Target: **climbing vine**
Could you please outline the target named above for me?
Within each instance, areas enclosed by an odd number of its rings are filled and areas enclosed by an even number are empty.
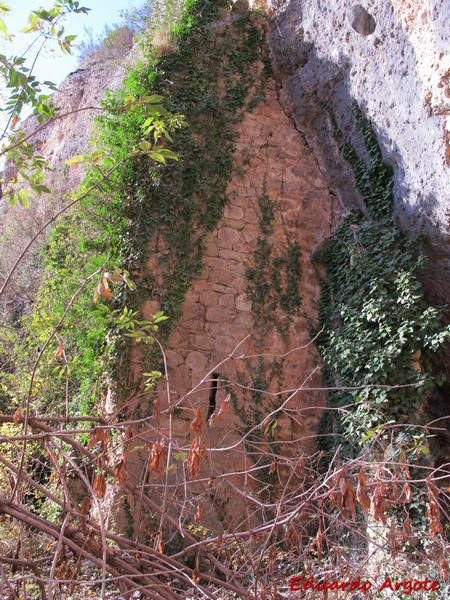
[[[301,304],[301,297],[299,291],[299,284],[301,276],[301,268],[300,261],[301,253],[298,242],[290,240],[286,234],[287,246],[281,249],[277,247],[271,238],[277,203],[268,197],[265,183],[258,201],[260,211],[259,228],[260,233],[257,239],[257,247],[254,253],[254,265],[248,268],[246,272],[248,283],[247,295],[252,301],[252,306],[254,321],[257,328],[263,334],[267,334],[273,327],[285,337],[293,315],[298,314]]]
[[[162,276],[159,282],[150,276],[141,281],[139,302],[147,295],[159,300],[162,310],[171,316],[165,335],[176,321],[192,278],[201,272],[204,237],[216,226],[226,202],[226,190],[233,164],[235,128],[255,96],[262,97],[263,82],[250,95],[250,90],[255,83],[256,71],[252,66],[258,60],[268,60],[262,38],[261,27],[250,14],[239,15],[232,25],[215,28],[209,24],[219,17],[221,9],[228,7],[228,2],[211,2],[198,1],[188,3],[188,11],[173,33],[176,50],[166,55],[155,58],[145,70],[132,74],[126,81],[124,94],[132,93],[138,96],[155,92],[164,93],[168,110],[186,115],[189,126],[178,133],[172,145],[180,160],[164,168],[149,170],[146,164],[136,164],[127,173],[128,190],[123,193],[133,224],[133,244],[124,260],[141,264],[153,254]],[[133,124],[123,123],[122,118],[102,120],[103,134],[116,154],[120,154],[123,144],[128,142]],[[112,109],[120,101],[120,95],[109,97],[108,104]],[[123,133],[119,140],[115,134],[119,122]]]
[[[301,252],[297,239],[291,239],[285,231],[286,245],[280,247],[273,238],[275,217],[280,203],[270,198],[264,180],[262,192],[258,198],[259,214],[259,234],[256,241],[256,249],[253,255],[253,265],[246,269],[247,287],[247,294],[252,303],[252,310],[256,350],[260,351],[268,334],[276,330],[285,340],[294,316],[298,315],[302,301],[299,291],[301,275]],[[254,458],[256,464],[273,464],[273,457],[281,450],[277,440],[278,420],[276,416],[266,421],[263,415],[273,413],[287,398],[280,392],[283,388],[283,372],[284,358],[266,360],[260,355],[256,361],[247,363],[246,374],[242,372],[238,373],[238,382],[245,388],[249,388],[243,393],[249,401],[239,402],[235,393],[230,389],[234,412],[240,417],[244,427],[246,450],[249,456]],[[275,483],[274,470],[269,469],[260,475],[261,488],[270,496],[271,483]],[[279,395],[270,397],[264,394],[269,390],[276,391]],[[261,425],[255,429],[256,423]]]
[[[359,387],[353,391],[334,391],[329,393],[329,405],[342,410],[328,412],[322,423],[322,432],[333,433],[335,444],[343,444],[344,452],[354,456],[379,433],[386,424],[409,425],[398,434],[414,456],[428,452],[427,445],[423,443],[424,431],[419,434],[413,425],[418,423],[434,384],[429,357],[449,339],[450,330],[441,325],[442,308],[427,307],[419,277],[425,260],[420,254],[419,240],[405,237],[398,229],[391,215],[392,201],[392,173],[384,164],[370,125],[355,108],[356,121],[366,145],[367,159],[359,158],[351,143],[344,139],[333,118],[332,123],[343,156],[352,166],[357,184],[369,216],[352,215],[346,218],[332,237],[326,241],[321,251],[321,259],[327,267],[327,279],[323,284],[320,319],[323,332],[319,339],[321,352],[325,362],[325,373],[329,384],[334,387]]]
[[[365,118],[358,106],[354,103],[352,110],[356,128],[363,143],[365,156],[359,156],[351,140],[345,137],[340,130],[335,119],[328,106],[324,104],[330,114],[333,133],[338,144],[341,155],[351,166],[357,189],[370,216],[374,219],[379,221],[390,220],[392,211],[394,175],[392,169],[385,163],[370,122]]]
[[[103,104],[105,111],[97,123],[96,152],[91,157],[91,169],[77,194],[86,196],[71,213],[55,227],[44,250],[45,275],[34,309],[21,323],[20,353],[28,358],[22,361],[24,369],[16,368],[15,385],[11,386],[11,373],[3,373],[3,402],[17,404],[27,385],[27,372],[37,350],[57,322],[71,296],[83,280],[96,270],[127,271],[138,288],[133,292],[120,282],[112,285],[112,311],[126,307],[137,311],[147,298],[155,299],[170,319],[161,326],[161,337],[166,338],[174,325],[193,277],[201,273],[204,237],[218,223],[226,202],[226,187],[232,170],[235,130],[244,113],[264,96],[264,78],[270,73],[270,62],[263,39],[264,17],[247,12],[238,15],[225,26],[220,25],[221,11],[229,8],[229,2],[187,1],[184,16],[172,29],[170,51],[160,52],[143,40],[144,61],[128,75],[120,92],[109,94]],[[66,318],[61,340],[67,359],[53,358],[37,373],[35,393],[45,390],[49,405],[57,407],[69,396],[74,410],[93,413],[109,382],[121,380],[126,394],[128,342],[115,334],[109,318],[94,307],[91,286],[78,292],[77,301]],[[143,131],[157,140],[162,134],[171,151],[159,143],[154,149],[143,137]],[[150,350],[154,370],[159,369],[157,352]],[[153,260],[160,277],[147,269],[148,260]],[[253,65],[262,60],[265,65],[262,75]],[[72,158],[69,168],[74,168],[84,157]],[[10,342],[5,341],[0,351],[10,352]],[[185,127],[180,115],[185,115],[189,126]],[[95,183],[96,193],[86,193]],[[156,129],[165,121],[165,129]]]

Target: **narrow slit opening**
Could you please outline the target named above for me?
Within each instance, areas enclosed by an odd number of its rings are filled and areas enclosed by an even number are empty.
[[[220,373],[214,372],[211,377],[211,386],[209,398],[208,413],[208,421],[213,414],[216,408],[216,399],[218,386],[218,382],[220,377]]]

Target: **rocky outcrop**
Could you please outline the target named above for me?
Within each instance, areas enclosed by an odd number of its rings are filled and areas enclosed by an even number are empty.
[[[155,392],[136,394],[124,403],[130,423],[130,436],[125,440],[127,469],[137,481],[153,484],[148,452],[157,432],[179,455],[166,474],[174,503],[187,502],[183,514],[191,520],[199,497],[209,512],[208,527],[233,526],[257,505],[260,480],[247,474],[271,467],[272,479],[282,487],[292,476],[300,458],[314,452],[317,427],[325,400],[317,352],[310,340],[310,329],[316,320],[320,294],[320,280],[310,258],[331,232],[337,213],[357,207],[364,212],[349,166],[341,159],[330,125],[330,114],[368,162],[352,110],[354,101],[371,121],[386,160],[395,171],[395,212],[404,230],[426,233],[431,238],[430,255],[438,257],[429,274],[430,288],[438,299],[447,297],[447,275],[450,265],[447,224],[449,159],[447,110],[449,96],[450,66],[445,55],[444,25],[450,16],[446,0],[437,0],[426,8],[393,0],[368,0],[364,5],[342,0],[320,3],[315,0],[294,0],[277,8],[271,36],[276,79],[264,80],[265,94],[246,114],[238,132],[234,172],[227,189],[228,203],[217,226],[205,236],[204,270],[194,279],[183,304],[181,316],[164,349],[169,382]],[[38,226],[50,216],[67,191],[75,189],[84,173],[63,164],[68,157],[87,151],[95,108],[106,90],[118,87],[126,69],[116,62],[92,64],[69,75],[55,98],[63,113],[73,113],[53,123],[35,141],[54,170],[49,174],[48,185],[62,193],[50,202],[45,198],[37,199],[32,209]],[[210,451],[195,480],[186,483],[186,461],[197,427]],[[140,507],[120,492],[122,505],[117,524],[124,531],[132,525],[139,534]],[[129,389],[138,389],[146,369],[141,350],[134,348],[130,362]],[[167,252],[163,242],[146,267],[157,281]],[[162,307],[150,299],[141,309],[147,319]],[[213,24],[208,31],[238,21],[237,13]],[[3,214],[3,225],[18,219],[14,210]],[[152,397],[154,429],[147,427]],[[203,458],[203,446],[198,443],[198,458]],[[192,428],[197,413],[200,421]]]
[[[366,160],[352,110],[355,102],[372,124],[385,159],[394,171],[395,214],[401,227],[408,232],[425,234],[429,240],[430,263],[426,277],[429,290],[437,301],[447,301],[449,296],[450,257],[448,219],[450,204],[450,63],[448,31],[450,4],[445,0],[431,0],[427,2],[395,0],[368,0],[361,4],[347,0],[331,0],[325,3],[314,0],[292,0],[272,7],[275,12],[271,41],[285,106],[290,110],[300,130],[304,132],[343,207],[361,206],[361,201],[355,193],[352,175],[340,158],[331,131],[329,117],[321,107],[325,104],[337,119],[338,126],[352,141]]]
[[[63,163],[68,158],[88,151],[92,132],[93,120],[100,112],[100,104],[107,90],[113,91],[119,88],[133,58],[122,60],[96,60],[94,55],[90,60],[85,60],[82,67],[71,73],[65,78],[54,95],[53,100],[58,109],[57,117],[31,139],[37,150],[49,164],[51,170],[46,177],[47,184],[53,191],[55,187],[61,191],[74,190],[80,182],[84,174],[83,168],[71,168]],[[24,123],[24,129],[29,133],[38,128],[38,123],[33,117]]]
[[[83,178],[85,171],[82,165],[72,168],[63,163],[71,157],[88,151],[92,135],[93,119],[99,114],[100,102],[104,97],[107,90],[115,90],[120,86],[133,55],[126,61],[97,61],[94,57],[85,62],[85,66],[69,74],[59,87],[53,98],[54,102],[58,108],[58,116],[29,140],[35,145],[36,152],[49,164],[44,183],[52,190],[50,194],[35,195],[31,198],[29,207],[23,207],[18,204],[13,207],[4,199],[0,204],[0,277],[3,278],[32,238],[64,206],[68,203],[70,193],[75,191]],[[27,253],[22,261],[13,283],[9,286],[1,301],[3,306],[13,307],[19,305],[27,308],[33,301],[41,279],[41,264],[40,247],[45,241],[50,230],[49,226]],[[28,118],[22,127],[28,134],[39,128],[36,118]],[[16,170],[13,162],[6,162],[4,176],[7,181],[13,178]]]

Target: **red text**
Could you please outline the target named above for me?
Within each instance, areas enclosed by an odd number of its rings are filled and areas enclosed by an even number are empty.
[[[402,593],[409,594],[414,591],[436,591],[440,589],[438,581],[426,578],[423,580],[409,580],[394,582],[388,576],[379,588],[378,591],[389,589],[393,591],[398,591]]]
[[[354,581],[343,581],[333,580],[329,582],[325,580],[316,582],[313,576],[306,579],[303,577],[293,577],[290,581],[290,591],[303,591],[312,590],[321,591],[325,590],[360,591],[369,591],[373,584],[367,580],[362,582],[359,576]]]

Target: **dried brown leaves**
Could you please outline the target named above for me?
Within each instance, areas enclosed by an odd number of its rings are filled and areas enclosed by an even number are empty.
[[[103,474],[102,473],[98,473],[93,483],[93,489],[97,497],[102,498],[105,496],[106,490],[106,480]]]
[[[116,463],[114,473],[114,481],[119,484],[119,485],[122,490],[126,487],[128,480],[128,473],[126,467],[125,461],[123,457],[120,457]]]
[[[368,494],[366,480],[365,472],[361,470],[358,474],[358,482],[356,492],[356,497],[358,501],[362,507],[365,514],[370,508],[371,503],[370,498]]]
[[[337,505],[339,509],[345,518],[350,518],[350,515],[355,521],[356,517],[356,503],[355,488],[353,483],[349,477],[341,470],[333,477],[334,489],[331,490],[330,497],[332,505]]]
[[[382,472],[380,468],[378,468],[376,474],[376,485],[371,500],[371,506],[372,514],[375,520],[379,521],[385,525],[387,524],[386,512],[390,504],[389,501],[389,491],[388,486],[382,479]]]
[[[164,446],[155,441],[152,445],[150,455],[149,470],[157,477],[163,477],[164,473],[165,465],[165,450]]]
[[[441,513],[438,500],[439,494],[439,490],[431,476],[426,479],[428,500],[429,500],[426,511],[427,520],[428,519],[430,535],[433,537],[437,534],[443,534],[443,527],[440,521]]]
[[[198,478],[200,474],[201,463],[201,459],[206,453],[206,446],[203,444],[201,436],[203,427],[203,419],[200,405],[195,410],[194,418],[189,427],[190,431],[194,433],[194,438],[190,446],[188,457],[188,465],[192,478]]]
[[[200,474],[201,463],[201,459],[206,453],[206,446],[201,443],[200,439],[196,437],[192,442],[190,446],[188,457],[188,466],[191,473],[192,478],[198,478]]]
[[[23,417],[23,415],[22,408],[19,406],[14,413],[13,417],[13,421],[15,425],[18,425],[21,421]]]

